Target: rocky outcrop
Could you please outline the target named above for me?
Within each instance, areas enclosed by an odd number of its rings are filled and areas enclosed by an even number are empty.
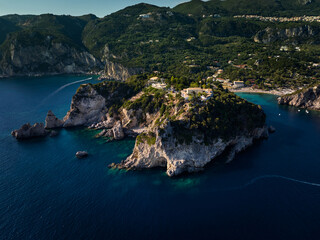
[[[112,140],[122,140],[125,136],[125,135],[124,131],[122,127],[121,121],[117,121],[111,129],[105,129],[98,134],[97,137],[106,137],[110,138],[110,142]]]
[[[63,127],[64,122],[56,117],[52,111],[50,110],[49,110],[45,120],[45,128],[48,129],[52,129],[59,128]]]
[[[16,139],[21,140],[39,137],[44,137],[48,135],[49,133],[50,132],[46,130],[43,123],[35,123],[34,125],[30,125],[30,123],[26,123],[28,124],[25,124],[19,129],[12,131],[11,135],[15,137]]]
[[[105,107],[106,100],[89,84],[81,85],[81,86],[73,97],[70,109],[67,114],[64,118],[64,127],[87,126],[89,126],[94,123],[101,122],[103,118],[106,114],[107,109]]]
[[[122,123],[122,125],[126,128],[134,128],[138,126],[139,125],[139,121],[138,119],[143,117],[143,114],[141,110],[137,110],[135,111],[131,109],[132,110],[128,110],[124,108],[122,109],[121,110],[120,115]]]
[[[125,135],[124,134],[122,126],[121,121],[118,121],[114,126],[112,129],[113,137],[115,140],[119,140],[123,139]]]
[[[135,75],[143,72],[143,70],[139,68],[128,68],[118,63],[107,60],[105,64],[104,75],[101,77],[108,79],[112,79],[117,80],[124,81],[133,75]]]
[[[89,129],[94,129],[98,130],[103,129],[109,129],[113,127],[115,123],[116,120],[108,114],[105,117],[106,120],[104,120],[98,123],[93,123],[90,127],[89,125]]]
[[[124,57],[127,57],[126,53],[123,53],[123,56],[117,56],[111,53],[111,52],[107,43],[104,47],[103,51],[102,62],[104,62],[105,66],[104,67],[104,72],[100,77],[100,79],[110,79],[124,81],[133,75],[138,74],[143,72],[143,69],[139,68],[128,68],[119,63],[116,62],[117,59],[120,59]]]
[[[306,108],[314,110],[320,110],[320,85],[312,87],[311,87],[297,92],[292,94],[283,96],[278,98],[278,103],[282,105],[289,105],[302,108]]]
[[[88,157],[88,152],[84,151],[79,151],[76,153],[76,157],[80,159]]]
[[[172,177],[180,174],[184,172],[196,172],[203,169],[205,165],[214,160],[225,151],[229,148],[229,155],[227,159],[227,162],[231,161],[238,152],[242,151],[253,144],[254,140],[268,137],[268,127],[258,128],[250,133],[235,137],[226,141],[219,138],[215,140],[212,144],[204,144],[202,140],[198,137],[194,137],[192,143],[188,144],[178,144],[176,140],[172,135],[172,130],[169,124],[166,128],[164,134],[155,133],[155,144],[151,144],[147,141],[137,141],[132,154],[125,160],[118,164],[113,164],[109,167],[113,167],[129,169],[141,169],[157,167],[164,167],[168,176]]]
[[[85,50],[69,46],[70,45],[54,42],[52,41],[51,36],[48,35],[46,39],[39,44],[29,46],[25,46],[21,44],[15,39],[11,41],[9,48],[4,52],[0,67],[2,74],[0,75],[9,77],[26,75],[35,76],[47,74],[63,74],[86,73],[95,70],[103,69],[101,62],[91,54]]]
[[[280,29],[271,28],[269,27],[267,28],[258,32],[254,37],[254,41],[258,43],[270,43],[275,42],[281,40],[286,40],[292,38],[302,38],[306,39],[315,35],[318,34],[318,31],[314,29],[310,26],[308,25],[304,25],[306,26],[294,27],[296,28]]]

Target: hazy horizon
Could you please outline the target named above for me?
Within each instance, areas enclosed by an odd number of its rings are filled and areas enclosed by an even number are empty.
[[[120,2],[116,2],[109,0],[94,0],[90,1],[78,0],[68,0],[70,1],[60,0],[53,1],[45,0],[31,0],[27,1],[23,0],[16,0],[8,2],[7,0],[0,0],[0,16],[8,15],[13,14],[26,15],[30,14],[31,15],[47,14],[47,13],[59,15],[68,15],[79,16],[89,14],[93,14],[99,17],[103,17],[117,11],[122,9],[128,6],[134,5],[142,2],[155,5],[162,7],[173,7],[183,2],[188,1],[178,0],[163,0],[165,1],[153,0],[140,1],[130,0],[125,0]]]

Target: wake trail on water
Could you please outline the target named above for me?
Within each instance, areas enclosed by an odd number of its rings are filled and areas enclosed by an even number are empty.
[[[302,184],[318,187],[320,187],[320,184],[318,183],[316,183],[305,181],[300,180],[283,176],[279,175],[265,175],[261,176],[254,178],[247,183],[239,187],[229,188],[224,190],[240,190],[245,188],[256,183],[256,182],[261,180],[268,179],[276,178],[285,180]]]
[[[37,109],[41,106],[49,99],[61,91],[65,88],[72,85],[83,82],[90,80],[92,80],[92,77],[88,78],[72,82],[64,85],[59,88],[52,93],[42,100],[40,104],[38,105],[36,109]]]

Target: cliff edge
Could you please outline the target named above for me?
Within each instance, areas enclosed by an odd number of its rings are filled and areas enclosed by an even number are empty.
[[[316,86],[309,87],[298,91],[292,94],[283,96],[278,98],[278,103],[282,105],[289,105],[302,108],[307,108],[313,110],[320,110],[320,85],[316,85]]]

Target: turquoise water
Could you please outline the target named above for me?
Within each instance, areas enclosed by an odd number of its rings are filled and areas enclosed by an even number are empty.
[[[88,78],[84,76],[60,76],[58,77],[1,79],[0,87],[0,239],[252,239],[318,239],[320,231],[320,115],[315,112],[306,113],[293,108],[277,106],[275,96],[254,94],[238,94],[250,101],[261,105],[267,114],[269,123],[276,127],[277,131],[268,140],[259,142],[253,147],[238,155],[231,164],[218,163],[209,165],[204,172],[172,179],[168,178],[162,169],[130,172],[107,169],[108,164],[121,161],[131,153],[135,141],[129,139],[120,142],[106,143],[102,140],[94,138],[95,132],[83,129],[61,130],[58,137],[18,142],[10,136],[10,131],[27,122],[43,121],[49,108],[60,117],[64,116],[68,109],[73,95],[80,83],[66,85]],[[74,157],[77,150],[86,150],[91,154],[87,159],[79,160]],[[94,79],[87,82],[98,82]]]

